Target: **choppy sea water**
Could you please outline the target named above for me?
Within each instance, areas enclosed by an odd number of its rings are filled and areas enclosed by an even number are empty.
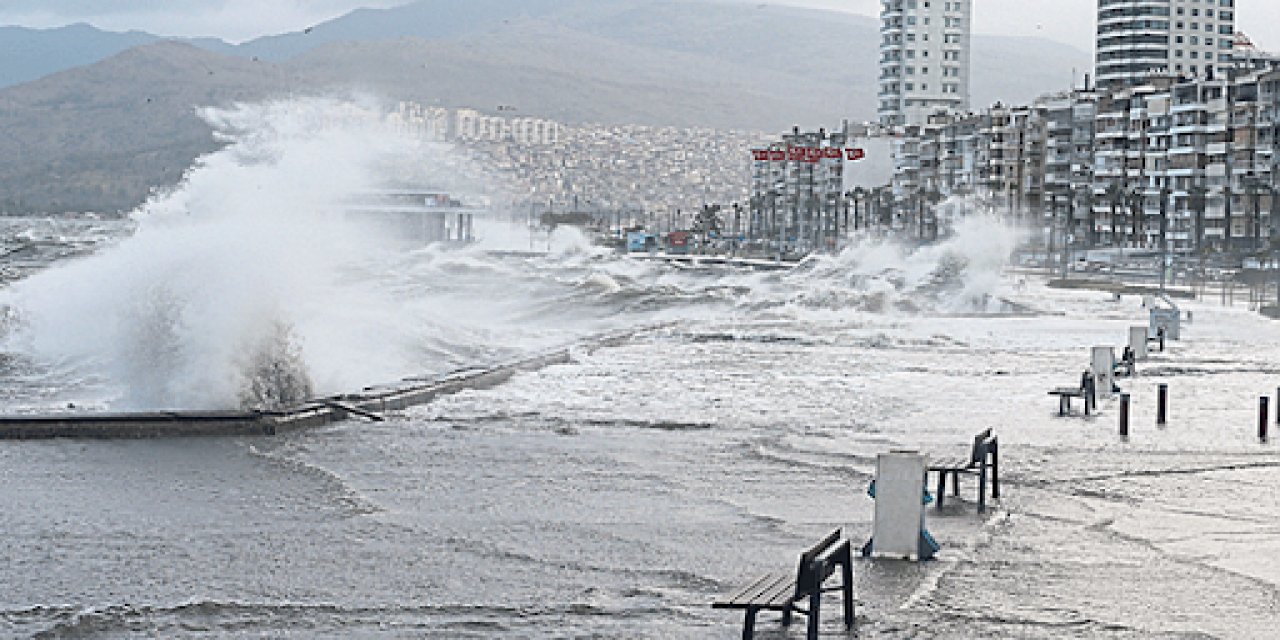
[[[989,271],[968,248],[882,259],[883,247],[868,246],[788,275],[681,269],[575,249],[536,257],[493,257],[480,251],[401,253],[348,278],[398,293],[405,315],[430,326],[417,350],[395,367],[360,375],[392,375],[408,365],[427,372],[483,363],[607,330],[667,320],[674,326],[640,334],[620,347],[578,352],[573,363],[517,376],[499,388],[458,394],[373,424],[356,421],[275,438],[207,438],[186,440],[7,442],[1,444],[0,637],[134,637],[731,638],[740,636],[741,614],[710,610],[709,602],[761,572],[793,568],[798,552],[837,525],[859,544],[870,534],[873,504],[865,491],[878,453],[899,447],[960,454],[973,433],[992,426],[1002,444],[1003,499],[984,517],[974,513],[972,481],[943,511],[929,510],[929,527],[943,548],[933,563],[856,561],[859,638],[1271,638],[1280,612],[1280,448],[1255,440],[1257,398],[1276,389],[1280,333],[1246,309],[1187,302],[1195,317],[1184,337],[1121,384],[1134,395],[1131,439],[1116,436],[1116,402],[1104,402],[1096,417],[1059,418],[1047,389],[1077,381],[1092,345],[1117,344],[1146,316],[1141,299],[1049,290],[1034,278]],[[22,312],[11,309],[1,371],[5,412],[109,406],[128,395],[98,362],[31,349]],[[88,224],[43,246],[111,249],[129,230]],[[1171,387],[1171,423],[1154,425],[1155,388],[1162,381]],[[845,637],[834,598],[826,608],[822,637]],[[1041,313],[1024,317],[1001,315],[1000,297]],[[799,637],[784,633],[765,615],[758,638]],[[75,259],[57,249],[38,268]]]

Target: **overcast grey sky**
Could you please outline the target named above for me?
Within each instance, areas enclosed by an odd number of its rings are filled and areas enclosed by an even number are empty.
[[[974,30],[979,33],[1007,35],[1040,36],[1074,45],[1086,51],[1093,51],[1098,0],[974,0]],[[1237,12],[1237,29],[1245,32],[1262,48],[1280,52],[1280,0],[1236,0]],[[881,0],[758,0],[775,4],[789,4],[872,15],[877,15]]]
[[[163,35],[184,36],[212,35],[237,42],[257,36],[298,30],[361,6],[380,7],[404,4],[407,0],[0,0],[0,23],[46,28],[81,21],[109,30],[139,29]],[[1031,36],[1036,35],[1072,44],[1086,50],[1092,50],[1097,0],[975,0],[975,31],[982,33]],[[1280,51],[1280,0],[1237,0],[1237,25],[1265,49]],[[785,4],[837,10],[873,16],[879,11],[879,0],[739,0],[754,3]]]

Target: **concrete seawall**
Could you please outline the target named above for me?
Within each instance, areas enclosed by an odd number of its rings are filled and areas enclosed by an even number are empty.
[[[157,412],[0,416],[0,439],[50,439],[54,438],[127,439],[205,436],[241,436],[268,435],[328,425],[354,418],[378,418],[381,414],[429,403],[439,397],[464,391],[493,388],[521,372],[536,371],[553,365],[571,363],[574,350],[588,351],[622,344],[637,334],[670,326],[662,324],[591,337],[573,345],[493,366],[470,369],[428,378],[409,378],[396,383],[366,388],[360,392],[314,399],[297,406],[275,411],[167,411]]]
[[[94,438],[143,438],[187,436],[232,435],[261,435],[271,432],[263,414],[252,412],[194,412],[172,412],[69,414],[0,417],[0,439]]]
[[[783,271],[792,269],[800,262],[787,260],[782,261],[766,259],[733,257],[720,255],[679,254],[653,253],[629,253],[628,257],[639,260],[659,261],[682,265],[695,268],[714,267],[724,267],[745,268],[769,271]]]

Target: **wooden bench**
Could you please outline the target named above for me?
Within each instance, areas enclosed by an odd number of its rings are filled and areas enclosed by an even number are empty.
[[[1094,384],[1093,379],[1089,372],[1085,372],[1082,376],[1080,387],[1061,387],[1050,390],[1047,394],[1059,397],[1059,417],[1071,414],[1071,398],[1082,398],[1084,405],[1084,416],[1090,415],[1091,408],[1096,408],[1096,395],[1093,388]]]
[[[841,529],[836,529],[813,547],[801,554],[796,572],[781,572],[764,575],[725,598],[712,604],[715,609],[745,609],[743,639],[753,639],[756,614],[762,610],[780,611],[782,615],[782,626],[789,626],[794,612],[808,617],[808,640],[818,639],[821,597],[825,591],[843,591],[845,626],[850,629],[854,626],[853,575],[850,541],[843,539]],[[842,585],[824,589],[823,585],[838,567],[842,570]],[[796,604],[808,598],[808,609],[802,608]]]
[[[1081,398],[1084,402],[1086,416],[1090,414],[1090,403],[1085,391],[1079,388],[1061,387],[1049,391],[1048,395],[1058,396],[1059,400],[1059,416],[1065,416],[1070,414],[1071,410],[1071,398]]]
[[[936,504],[939,509],[943,507],[948,474],[953,480],[953,495],[959,496],[959,477],[961,473],[979,476],[978,499],[978,512],[986,511],[986,491],[989,471],[991,478],[991,495],[993,499],[999,499],[998,460],[998,441],[989,428],[974,437],[971,453],[968,458],[940,459],[928,467],[928,471],[938,473],[937,496]]]
[[[1165,352],[1165,329],[1162,325],[1157,328],[1156,336],[1148,337],[1148,344],[1154,343],[1157,344],[1160,352]]]
[[[1136,373],[1136,355],[1130,347],[1126,347],[1121,357],[1116,363],[1113,373],[1118,377],[1122,376],[1133,377]]]

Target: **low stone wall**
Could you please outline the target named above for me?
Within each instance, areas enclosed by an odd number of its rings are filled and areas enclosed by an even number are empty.
[[[46,439],[57,438],[124,439],[172,437],[271,435],[332,424],[356,417],[374,415],[428,403],[439,397],[468,390],[493,388],[519,373],[535,371],[554,365],[571,363],[574,349],[592,350],[621,344],[641,332],[668,327],[667,323],[592,337],[577,344],[502,364],[429,378],[411,378],[392,384],[368,388],[358,393],[316,399],[280,411],[220,412],[191,411],[15,416],[0,416],[0,439]]]

